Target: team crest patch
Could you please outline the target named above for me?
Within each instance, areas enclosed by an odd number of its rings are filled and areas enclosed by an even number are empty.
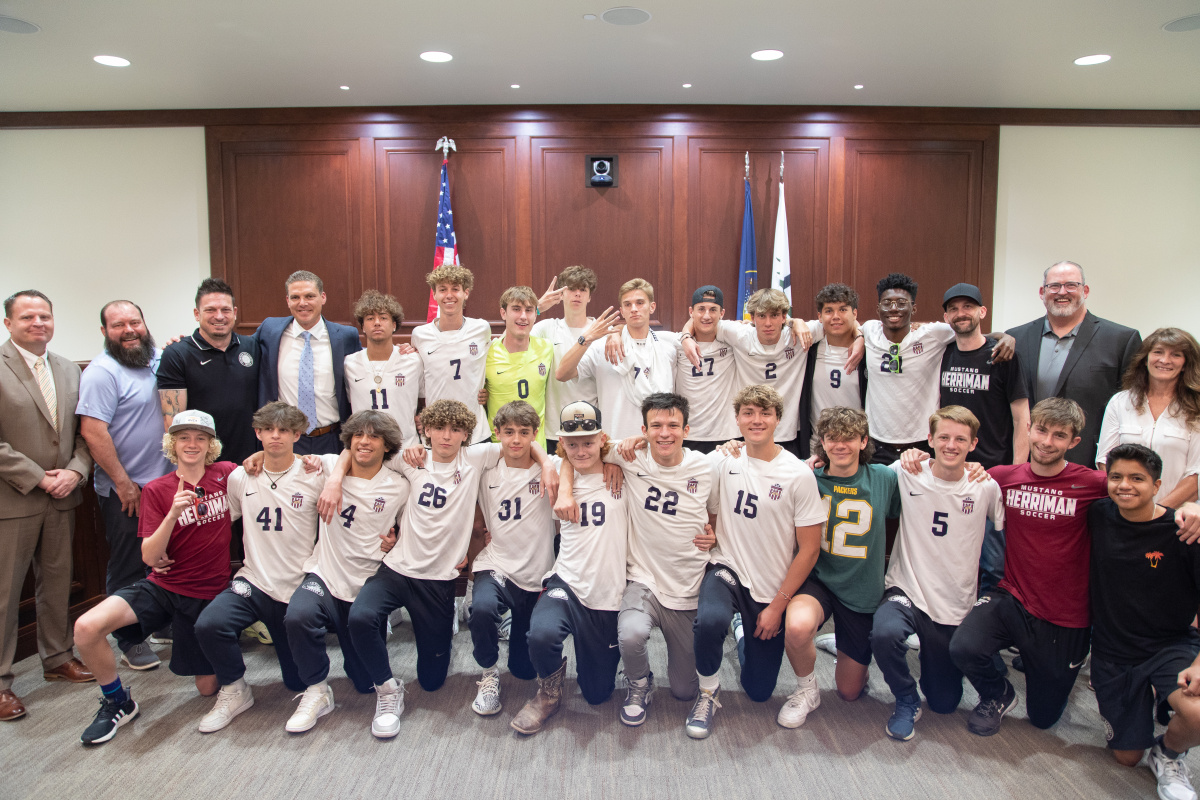
[[[386,503],[385,498],[379,497],[374,500],[373,507],[373,511],[376,513],[381,513],[384,509]]]
[[[781,496],[783,488],[780,484],[776,483],[770,488],[769,493],[769,498],[772,500],[779,500]]]
[[[736,586],[737,584],[736,580],[733,576],[727,569],[722,568],[717,570],[716,576],[731,586]]]
[[[698,490],[698,480],[694,478],[690,478],[687,483],[687,492],[695,494]]]
[[[923,343],[919,342],[913,343],[912,351],[914,355],[920,355],[923,351]]]
[[[1163,557],[1163,553],[1159,551],[1153,551],[1145,553],[1145,558],[1148,559],[1152,568],[1157,568],[1159,562]]]
[[[719,356],[720,358],[724,358],[727,356],[728,352],[728,348],[720,348],[719,352]]]
[[[907,608],[911,608],[912,606],[910,599],[903,595],[893,595],[887,599],[891,602],[895,602]]]
[[[789,360],[793,358],[795,354],[794,348],[789,347],[785,349],[785,359]]]
[[[545,377],[547,373],[547,366],[543,363],[539,363],[538,368],[539,374],[541,377]]]
[[[540,478],[535,478],[529,482],[528,486],[528,490],[531,495],[536,495],[540,493],[541,489]]]
[[[1107,719],[1101,716],[1105,731],[1105,735],[1106,741],[1112,741],[1114,735],[1114,731],[1111,725]]]
[[[478,347],[476,343],[472,342],[469,346],[469,352],[471,356],[478,356]]]
[[[549,598],[563,600],[567,600],[568,598],[566,590],[560,587],[550,588],[545,594]]]
[[[238,357],[239,363],[246,367],[251,367],[254,363],[254,358],[249,352],[241,352]]]
[[[295,509],[301,509],[303,504],[304,496],[300,493],[297,492],[291,496],[291,506]]]
[[[309,581],[301,585],[300,588],[308,591],[323,597],[325,593],[320,583],[313,581]]]
[[[397,374],[395,377],[395,385],[398,387],[403,387],[406,380],[404,374]]]
[[[251,588],[248,582],[241,580],[234,580],[231,585],[231,590],[236,594],[243,597],[251,597]]]
[[[456,470],[452,478],[454,484],[456,485],[460,484],[461,480],[462,480],[460,471],[456,469]]]
[[[642,371],[644,375],[648,378],[649,378],[650,374],[650,367],[644,367]]]
[[[974,498],[965,498],[962,502],[962,514],[969,514],[973,513],[974,507]]]

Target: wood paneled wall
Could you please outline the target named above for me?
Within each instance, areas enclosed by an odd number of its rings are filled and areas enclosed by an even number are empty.
[[[600,281],[593,310],[616,302],[616,288],[630,277],[645,277],[657,288],[657,320],[673,329],[682,324],[693,288],[710,282],[725,288],[732,306],[740,248],[745,152],[749,154],[760,276],[770,274],[778,196],[779,154],[783,151],[795,314],[811,318],[815,291],[832,280],[850,283],[863,297],[860,318],[874,318],[874,282],[890,271],[905,271],[921,283],[919,318],[940,318],[940,294],[953,282],[975,282],[990,300],[993,264],[999,127],[989,124],[881,121],[805,121],[786,109],[688,111],[568,107],[532,110],[451,108],[389,111],[382,121],[337,122],[336,115],[314,115],[311,123],[218,125],[207,127],[213,273],[230,281],[238,295],[242,331],[252,331],[265,316],[284,314],[283,279],[295,269],[310,269],[323,277],[328,295],[327,317],[352,324],[351,304],[363,289],[375,287],[396,295],[407,311],[406,330],[423,321],[428,292],[422,278],[431,268],[441,155],[432,146],[443,134],[457,140],[448,170],[460,256],[477,278],[468,313],[498,322],[497,298],[506,287],[524,283],[540,294],[563,266],[580,263],[595,270]],[[585,185],[585,156],[614,153],[620,158],[618,187],[596,190]]]

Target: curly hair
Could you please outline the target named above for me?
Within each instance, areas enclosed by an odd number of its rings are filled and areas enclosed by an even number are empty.
[[[163,453],[171,464],[178,465],[179,461],[175,449],[179,432],[164,434],[162,441]],[[219,439],[202,431],[209,439],[208,448],[203,465],[208,466],[215,462],[222,451],[222,444]]]
[[[866,438],[867,442],[866,447],[859,452],[859,464],[869,464],[874,453],[874,443],[870,440],[868,419],[864,411],[845,407],[829,407],[821,412],[816,428],[817,440],[816,455],[828,465],[830,460],[823,446],[823,439],[827,436],[835,441],[858,440]]]
[[[454,265],[444,265],[437,268],[425,276],[425,281],[431,290],[435,289],[439,284],[452,286],[456,285],[469,292],[473,289],[474,281],[473,273],[465,267]]]
[[[388,461],[399,452],[403,442],[402,433],[397,422],[389,414],[373,410],[365,410],[353,414],[341,427],[339,438],[343,448],[350,449],[354,435],[364,434],[379,436],[384,442],[384,462]]]
[[[1158,328],[1146,337],[1123,377],[1123,388],[1129,391],[1132,404],[1139,412],[1145,409],[1149,386],[1148,358],[1153,350],[1160,346],[1179,351],[1184,355],[1184,365],[1175,385],[1175,398],[1172,402],[1171,408],[1182,413],[1189,429],[1200,427],[1200,345],[1190,333],[1175,327]]]
[[[296,407],[282,401],[271,401],[256,411],[252,418],[252,427],[256,430],[264,430],[279,429],[302,433],[306,431],[309,425],[307,416]]]
[[[831,283],[822,288],[816,296],[816,308],[819,313],[825,304],[847,304],[853,309],[858,309],[859,298],[858,293],[848,285],[841,283]]]
[[[749,385],[743,388],[738,392],[733,401],[733,407],[736,413],[740,413],[741,408],[745,406],[755,406],[764,410],[774,407],[777,418],[782,418],[783,412],[783,399],[778,391],[766,385]]]
[[[587,289],[591,293],[595,292],[597,285],[597,279],[593,270],[579,265],[565,267],[558,276],[557,288],[565,288],[573,290]]]
[[[883,278],[879,280],[876,287],[878,298],[882,300],[882,295],[886,290],[896,289],[904,291],[909,294],[911,299],[915,304],[917,297],[918,283],[909,276],[902,273],[890,273]]]
[[[745,311],[753,316],[760,313],[768,315],[778,313],[786,315],[790,312],[791,307],[786,295],[782,291],[772,288],[764,288],[757,291],[748,298],[745,304]]]
[[[398,330],[404,320],[404,313],[401,305],[394,296],[384,294],[374,289],[367,289],[359,298],[354,305],[353,314],[360,330],[363,330],[365,318],[370,315],[390,315]]]
[[[460,429],[469,434],[474,430],[477,421],[475,416],[466,405],[459,401],[443,399],[438,400],[424,408],[419,415],[419,421],[422,427],[427,430],[433,428],[449,428]]]

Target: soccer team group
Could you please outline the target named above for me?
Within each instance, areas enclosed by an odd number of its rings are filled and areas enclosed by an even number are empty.
[[[1023,381],[1011,337],[979,332],[985,311],[978,288],[960,283],[944,294],[944,323],[913,324],[918,285],[899,273],[878,282],[879,319],[859,322],[857,292],[833,283],[817,294],[814,322],[792,318],[789,299],[777,289],[760,289],[745,304],[752,323],[729,320],[721,288],[697,288],[681,333],[651,330],[655,289],[639,278],[621,286],[617,308],[587,316],[597,278],[586,267],[567,267],[540,298],[528,287],[512,287],[499,298],[505,333],[464,314],[474,277],[464,267],[442,266],[426,276],[440,315],[412,332],[411,345],[392,344],[403,314],[395,298],[368,290],[354,308],[367,347],[346,355],[338,388],[323,368],[337,326],[322,319],[323,287],[317,275],[298,271],[286,283],[293,319],[276,346],[278,397],[253,413],[252,428],[263,449],[240,466],[219,459],[221,421],[201,409],[174,408],[162,449],[175,469],[142,488],[138,528],[147,576],[112,594],[75,624],[75,644],[103,690],[101,709],[81,738],[105,743],[138,714],[106,636],[137,642],[170,623],[174,633],[170,667],[217,701],[198,730],[218,732],[254,703],[238,641],[242,630],[260,621],[272,636],[284,684],[303,695],[284,728],[302,734],[335,708],[325,635],[335,632],[346,674],[359,692],[377,693],[371,733],[385,739],[400,731],[405,689],[388,662],[389,616],[402,606],[411,620],[420,686],[436,691],[446,679],[456,615],[455,581],[468,565],[473,580],[467,621],[481,677],[471,709],[484,717],[501,712],[500,655],[504,629],[509,673],[538,687],[510,723],[520,734],[537,734],[564,701],[565,637],[573,635],[578,688],[589,704],[607,701],[624,666],[620,722],[635,727],[646,720],[657,681],[691,706],[684,731],[699,740],[715,730],[726,636],[735,636],[741,687],[752,701],[770,701],[786,655],[797,685],[777,712],[779,725],[798,728],[821,703],[815,670],[818,646],[836,653],[835,690],[843,702],[860,698],[874,657],[896,700],[886,735],[911,740],[924,705],[942,715],[958,709],[966,676],[980,697],[966,724],[975,735],[994,735],[1018,700],[1001,651],[1018,650],[1030,723],[1044,729],[1057,723],[1087,658],[1110,749],[1129,767],[1148,755],[1163,798],[1195,798],[1181,754],[1200,741],[1200,638],[1192,624],[1200,603],[1200,511],[1192,502],[1165,507],[1164,458],[1145,445],[1116,440],[1084,465],[1067,460],[1088,426],[1079,403]],[[1047,296],[1080,292],[1083,270],[1070,263],[1046,270]],[[231,523],[242,520],[245,566],[229,581]],[[197,319],[208,300],[233,305],[230,287],[209,278],[197,298]],[[652,663],[647,642],[656,626],[666,641],[666,664]],[[1195,339],[1180,352],[1185,382],[1197,373]],[[351,411],[331,427],[316,424],[337,411],[339,388]],[[1154,370],[1141,352],[1129,369]],[[564,316],[538,318],[561,302]]]

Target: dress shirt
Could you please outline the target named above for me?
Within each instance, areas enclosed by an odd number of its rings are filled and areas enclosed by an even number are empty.
[[[332,350],[327,327],[322,317],[309,331],[313,355],[314,387],[317,417],[313,427],[322,427],[339,422],[340,418],[336,393],[332,359]],[[279,399],[298,407],[298,390],[300,357],[304,348],[303,329],[294,319],[284,331],[279,348],[278,371]]]
[[[1036,393],[1033,403],[1055,395],[1055,390],[1064,365],[1080,328],[1081,323],[1073,327],[1071,331],[1061,337],[1054,334],[1047,319],[1044,324],[1037,370]]]

